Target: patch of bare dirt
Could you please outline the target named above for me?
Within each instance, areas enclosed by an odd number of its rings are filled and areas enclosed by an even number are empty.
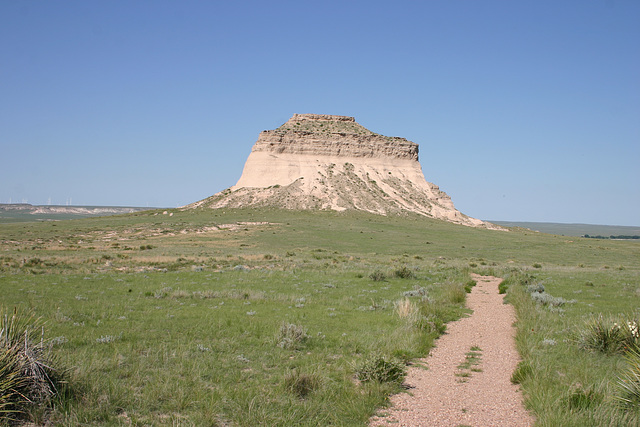
[[[498,286],[502,279],[488,276],[473,275],[477,283],[467,298],[467,306],[474,311],[470,316],[448,324],[446,334],[439,338],[429,357],[420,361],[429,368],[417,367],[410,369],[406,381],[409,391],[391,397],[392,406],[370,420],[370,426],[532,426],[536,420],[525,410],[519,387],[511,383],[510,378],[519,360],[514,340],[515,332],[513,325],[515,314],[512,306],[503,303],[503,295],[498,294]]]

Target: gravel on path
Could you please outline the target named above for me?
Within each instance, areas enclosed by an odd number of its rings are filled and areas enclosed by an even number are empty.
[[[419,364],[426,365],[428,369],[418,366],[410,368],[405,383],[409,392],[391,396],[391,407],[382,410],[379,415],[369,420],[371,426],[532,426],[536,420],[525,410],[519,387],[511,383],[510,378],[520,359],[515,344],[515,314],[512,306],[503,303],[504,295],[498,294],[498,286],[502,280],[497,277],[472,275],[477,284],[467,296],[467,307],[474,311],[470,316],[448,324],[446,333],[436,341],[436,346],[428,357],[420,360]]]

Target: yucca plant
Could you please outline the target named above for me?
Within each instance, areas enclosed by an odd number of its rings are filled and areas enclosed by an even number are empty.
[[[605,318],[602,314],[593,317],[586,322],[585,327],[580,333],[577,339],[579,347],[589,350],[594,350],[609,354],[621,353],[639,344],[639,337],[637,315],[627,317],[619,316],[616,318],[610,316]]]
[[[627,365],[628,368],[624,374],[618,378],[619,394],[615,397],[620,406],[626,409],[640,411],[640,347],[636,344],[629,349],[626,355]]]
[[[624,350],[625,340],[624,331],[618,325],[613,318],[606,318],[601,314],[593,317],[587,321],[584,328],[580,333],[577,340],[579,347],[588,350],[593,350],[610,354],[622,352]]]
[[[10,315],[6,310],[0,309],[0,419],[15,418],[25,413],[30,405],[38,405],[49,401],[58,391],[64,373],[53,369],[47,345],[44,340],[42,322],[31,313],[20,315],[15,308]],[[33,336],[39,336],[39,340]]]
[[[20,412],[20,408],[27,404],[28,400],[21,392],[24,388],[26,384],[25,378],[21,374],[19,367],[19,355],[15,348],[2,348],[0,351],[0,420],[5,420]]]

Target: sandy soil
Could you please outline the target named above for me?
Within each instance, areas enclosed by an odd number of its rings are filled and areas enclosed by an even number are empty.
[[[477,283],[467,298],[467,306],[473,310],[473,315],[448,324],[446,334],[439,338],[429,357],[420,361],[428,367],[411,367],[405,382],[408,387],[408,393],[402,393],[391,397],[392,406],[382,411],[379,416],[371,419],[370,426],[532,426],[535,420],[524,408],[518,387],[509,381],[519,359],[514,340],[515,332],[513,325],[515,314],[511,305],[503,304],[503,295],[498,295],[498,286],[502,279],[488,276],[473,276]],[[472,347],[479,347],[477,364],[463,366]]]

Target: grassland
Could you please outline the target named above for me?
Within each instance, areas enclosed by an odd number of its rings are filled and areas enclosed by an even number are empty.
[[[570,236],[582,236],[586,235],[595,236],[618,236],[622,235],[627,236],[640,236],[640,227],[634,226],[617,226],[607,225],[585,224],[552,223],[546,222],[523,222],[501,221],[491,221],[497,224],[507,227],[519,227],[550,234]]]
[[[70,393],[47,410],[33,409],[27,416],[37,423],[46,419],[61,425],[362,425],[384,403],[389,393],[401,391],[397,382],[359,382],[356,373],[375,355],[406,361],[426,354],[444,323],[465,314],[456,290],[468,282],[470,272],[508,277],[509,298],[518,310],[518,345],[524,360],[520,379],[528,407],[537,415],[540,425],[594,425],[606,420],[612,425],[625,425],[630,415],[619,411],[611,398],[617,391],[616,376],[624,371],[626,362],[622,354],[605,355],[580,349],[575,338],[589,317],[599,313],[632,315],[640,300],[640,244],[632,241],[598,241],[522,231],[502,232],[468,228],[416,216],[386,217],[358,213],[298,212],[271,210],[168,210],[72,221],[0,224],[0,287],[4,308],[32,311],[46,322],[46,335],[61,366],[69,368]],[[530,283],[542,284],[548,294],[567,302],[559,306],[538,304],[525,290]],[[403,316],[399,307],[407,298],[418,310],[414,316]],[[288,325],[300,332],[300,339],[287,336]]]

